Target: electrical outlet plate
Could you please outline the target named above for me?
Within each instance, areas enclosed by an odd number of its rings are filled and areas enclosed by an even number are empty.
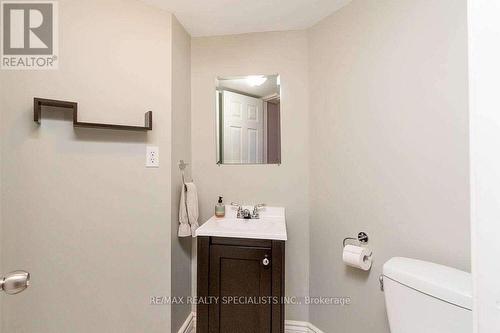
[[[159,153],[159,147],[157,146],[147,146],[146,149],[146,167],[149,168],[159,168],[160,161],[159,158],[160,158]]]

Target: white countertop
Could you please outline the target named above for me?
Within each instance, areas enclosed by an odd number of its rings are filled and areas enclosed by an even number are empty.
[[[226,216],[223,218],[216,218],[215,215],[196,230],[196,236],[208,236],[252,239],[287,240],[286,222],[285,215],[285,209],[281,207],[265,207],[260,210],[260,219],[236,219],[236,210],[233,206],[226,205]],[[251,206],[245,206],[242,208],[252,210]]]

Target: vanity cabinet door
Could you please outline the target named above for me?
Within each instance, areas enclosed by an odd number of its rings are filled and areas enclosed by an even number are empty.
[[[209,296],[218,297],[218,303],[209,305],[209,333],[227,333],[231,332],[246,333],[266,333],[271,332],[272,310],[272,252],[270,248],[264,248],[221,245],[210,245]]]

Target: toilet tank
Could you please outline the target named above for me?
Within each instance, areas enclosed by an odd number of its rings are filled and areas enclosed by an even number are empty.
[[[472,281],[471,274],[452,268],[428,262],[406,258],[393,258],[384,264],[383,271],[383,280],[387,312],[391,333],[472,333]]]

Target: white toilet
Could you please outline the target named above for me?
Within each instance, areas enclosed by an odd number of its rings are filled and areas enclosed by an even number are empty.
[[[452,268],[428,262],[406,258],[392,258],[383,266],[383,283],[387,310],[391,333],[472,333],[472,283],[471,274]]]

